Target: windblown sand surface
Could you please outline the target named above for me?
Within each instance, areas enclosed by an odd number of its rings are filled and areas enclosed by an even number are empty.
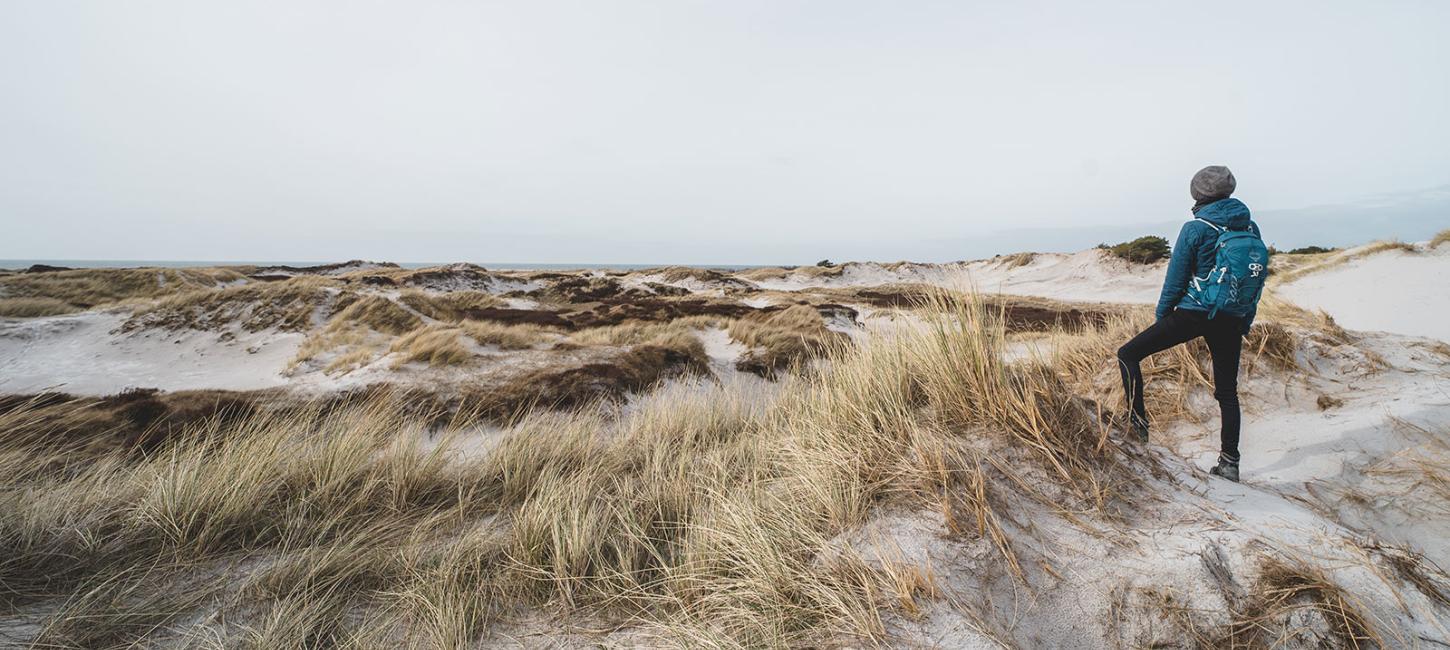
[[[1450,253],[1450,243],[1433,248],[1422,245],[1421,249],[1413,251],[1393,249],[1335,265],[1307,275],[1281,288],[1280,295],[1306,308],[1321,309],[1333,315],[1340,324],[1350,329],[1381,331],[1435,338],[1442,341],[1450,341],[1450,284],[1446,275]],[[1351,249],[1341,255],[1352,256],[1358,251]]]
[[[1243,484],[1208,477],[1217,448],[1217,417],[1201,349],[1183,349],[1150,362],[1151,445],[1119,442],[1112,415],[1120,400],[1112,349],[1149,319],[1164,268],[1128,263],[1097,252],[1011,256],[945,265],[873,263],[729,273],[673,268],[627,273],[499,273],[466,265],[411,272],[374,262],[189,275],[186,295],[151,288],[99,291],[95,276],[0,276],[0,299],[46,300],[59,315],[0,319],[0,393],[25,396],[0,403],[12,440],[0,452],[55,464],[54,475],[21,473],[1,491],[15,515],[0,515],[0,575],[14,595],[0,595],[0,638],[16,643],[185,645],[201,637],[266,647],[278,620],[332,643],[550,647],[619,646],[897,645],[909,647],[1445,647],[1450,639],[1450,407],[1450,293],[1436,288],[1450,270],[1450,245],[1418,244],[1285,259],[1244,356]],[[348,427],[377,427],[382,445],[328,459],[360,463],[349,484],[367,484],[367,458],[397,459],[386,481],[403,480],[415,442],[439,458],[411,480],[481,481],[483,498],[449,502],[449,486],[426,501],[449,521],[348,541],[351,556],[411,558],[399,565],[369,558],[366,580],[338,568],[343,592],[282,589],[289,554],[340,552],[258,534],[240,547],[145,541],[108,552],[154,563],[153,545],[178,544],[223,581],[138,628],[121,623],[149,602],[128,591],[104,603],[71,599],[93,574],[158,594],[189,594],[202,573],[158,577],[73,561],[76,537],[109,512],[80,502],[60,516],[37,505],[31,493],[88,494],[67,473],[75,458],[100,458],[139,500],[116,539],[138,539],[159,511],[151,499],[185,482],[143,484],[158,454],[223,415],[243,422],[308,400],[373,400],[372,394],[405,396]],[[347,406],[327,406],[316,440],[346,439]],[[496,536],[501,550],[419,559],[477,536]],[[933,286],[994,294],[963,304],[933,296]],[[556,483],[547,477],[597,462],[606,468]],[[78,620],[107,620],[104,637],[76,629]],[[632,505],[659,498],[658,512],[633,520]],[[341,607],[296,619],[298,602]],[[37,433],[75,443],[38,452]],[[412,512],[401,495],[377,521]],[[692,496],[661,497],[655,485],[673,485]],[[770,477],[758,484],[737,474],[747,467]],[[615,546],[652,539],[634,556]],[[614,532],[593,540],[586,521]],[[487,608],[467,599],[487,591]]]

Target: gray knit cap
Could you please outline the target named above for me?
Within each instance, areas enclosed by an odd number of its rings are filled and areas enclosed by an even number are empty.
[[[1200,203],[1219,200],[1230,197],[1236,188],[1236,179],[1232,173],[1226,166],[1214,165],[1205,167],[1197,172],[1191,180],[1190,191],[1193,198]]]

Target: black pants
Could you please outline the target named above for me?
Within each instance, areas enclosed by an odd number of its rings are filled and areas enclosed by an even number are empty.
[[[1236,387],[1242,341],[1241,329],[1243,324],[1242,318],[1223,314],[1209,320],[1206,312],[1187,310],[1174,310],[1122,346],[1118,351],[1119,367],[1132,418],[1146,426],[1147,418],[1143,395],[1144,384],[1140,364],[1143,359],[1153,354],[1190,341],[1201,336],[1205,339],[1211,353],[1213,369],[1214,395],[1219,404],[1221,413],[1221,452],[1231,460],[1238,460],[1241,416]]]

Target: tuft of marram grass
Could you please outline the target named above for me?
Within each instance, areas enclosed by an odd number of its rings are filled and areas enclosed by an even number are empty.
[[[569,335],[569,341],[582,346],[609,345],[615,346],[622,345],[655,344],[672,341],[677,342],[685,335],[692,335],[695,330],[720,326],[725,320],[710,316],[692,316],[666,321],[649,321],[631,320],[615,325],[583,329]]]
[[[382,333],[393,335],[402,335],[422,325],[423,321],[393,301],[383,296],[375,295],[360,295],[348,293],[339,297],[334,314],[329,320],[330,325],[344,326],[361,325]]]
[[[275,328],[291,331],[305,331],[314,326],[313,317],[317,310],[333,302],[332,281],[320,277],[305,276],[274,282],[255,282],[212,289],[196,289],[166,296],[152,304],[138,308],[134,314],[122,327],[126,330],[160,327],[171,329],[194,329],[206,331],[222,331],[236,323],[249,332]]]
[[[324,368],[324,373],[347,372],[369,363],[381,354],[386,344],[386,337],[405,334],[422,325],[422,320],[388,298],[375,295],[362,296],[349,292],[340,295],[333,306],[334,313],[323,327],[311,333],[299,348],[289,367],[294,368],[302,363],[335,349],[344,349],[332,358]]]
[[[469,317],[470,312],[479,310],[503,307],[507,304],[501,299],[491,294],[478,291],[465,291],[433,292],[416,289],[409,289],[400,294],[399,301],[431,319],[455,324]]]
[[[481,345],[494,345],[506,350],[517,350],[526,349],[560,336],[558,332],[550,328],[529,324],[511,324],[488,321],[463,320],[459,325],[465,334]]]
[[[79,311],[83,308],[58,299],[47,297],[6,297],[0,299],[0,317],[23,318],[28,318],[60,315]]]
[[[394,368],[413,361],[423,362],[433,366],[457,365],[468,361],[474,355],[463,342],[464,330],[459,328],[435,323],[423,326],[396,339],[390,347],[390,352],[398,355],[394,363]]]
[[[846,345],[850,338],[842,333],[829,330],[819,312],[809,305],[797,304],[780,311],[753,314],[731,322],[726,330],[732,339],[751,348],[737,364],[739,369],[770,376],[814,358],[826,356],[834,349]]]

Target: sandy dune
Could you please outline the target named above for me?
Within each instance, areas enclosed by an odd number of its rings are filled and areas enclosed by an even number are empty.
[[[1450,243],[1432,249],[1422,243],[1415,252],[1396,249],[1374,254],[1309,274],[1280,288],[1280,295],[1306,308],[1321,309],[1332,315],[1342,325],[1350,329],[1385,331],[1450,341],[1450,252]],[[1356,253],[1354,248],[1344,254]]]
[[[900,645],[961,648],[1107,645],[1189,647],[1183,623],[1164,614],[1182,610],[1205,629],[1228,624],[1225,612],[1238,611],[1264,554],[1314,558],[1311,565],[1356,598],[1356,605],[1377,621],[1390,647],[1444,647],[1450,640],[1450,608],[1390,571],[1385,547],[1412,549],[1437,566],[1450,566],[1450,516],[1440,484],[1450,460],[1450,294],[1441,287],[1450,269],[1450,246],[1421,246],[1349,256],[1273,287],[1277,296],[1326,313],[1349,331],[1341,342],[1308,332],[1294,351],[1294,371],[1267,372],[1251,350],[1241,389],[1245,405],[1243,484],[1233,484],[1206,476],[1217,450],[1217,411],[1205,386],[1191,393],[1191,409],[1210,416],[1165,427],[1141,453],[1152,459],[1133,510],[1118,520],[1062,512],[1008,489],[1002,493],[1014,513],[1003,524],[1022,555],[1031,592],[1002,571],[998,551],[984,535],[965,542],[935,512],[883,507],[833,544],[929,569],[939,591],[916,616],[886,615],[887,631]],[[131,387],[245,389],[287,387],[313,395],[385,381],[454,387],[559,363],[578,369],[608,359],[618,349],[556,346],[564,334],[518,350],[467,342],[470,364],[440,368],[403,362],[386,349],[356,371],[329,375],[318,362],[290,369],[308,333],[269,328],[258,331],[125,330],[126,310],[112,309],[41,318],[0,320],[0,393],[64,392],[100,396]],[[811,290],[926,284],[1068,301],[1125,303],[1139,310],[1156,299],[1163,265],[1130,265],[1095,250],[1066,255],[1036,255],[942,265],[851,263],[832,271],[788,270],[723,275],[662,271],[625,275],[618,284],[644,303],[668,290],[686,298],[701,296],[752,318],[753,310],[782,309],[792,294],[805,302]],[[777,383],[739,371],[736,363],[752,352],[721,326],[693,328],[708,374],[668,382],[658,392],[637,395],[623,408],[699,394],[769,403],[779,393]],[[813,298],[824,330],[865,345],[916,323],[909,312],[860,304],[836,305],[834,293]],[[523,620],[505,635],[536,647],[659,645],[661,640],[630,626],[597,634],[581,634]],[[468,287],[521,287],[538,293],[508,296],[504,314],[548,307],[547,280],[487,277]],[[488,454],[502,433],[488,425],[458,442],[460,459]],[[1005,351],[1026,359],[1051,352],[1052,339],[1024,336]],[[1327,624],[1308,620],[1287,647],[1318,647]],[[574,283],[594,292],[610,278],[596,273]],[[441,322],[408,308],[427,327]],[[1103,359],[1102,376],[1112,376],[1111,361]]]

